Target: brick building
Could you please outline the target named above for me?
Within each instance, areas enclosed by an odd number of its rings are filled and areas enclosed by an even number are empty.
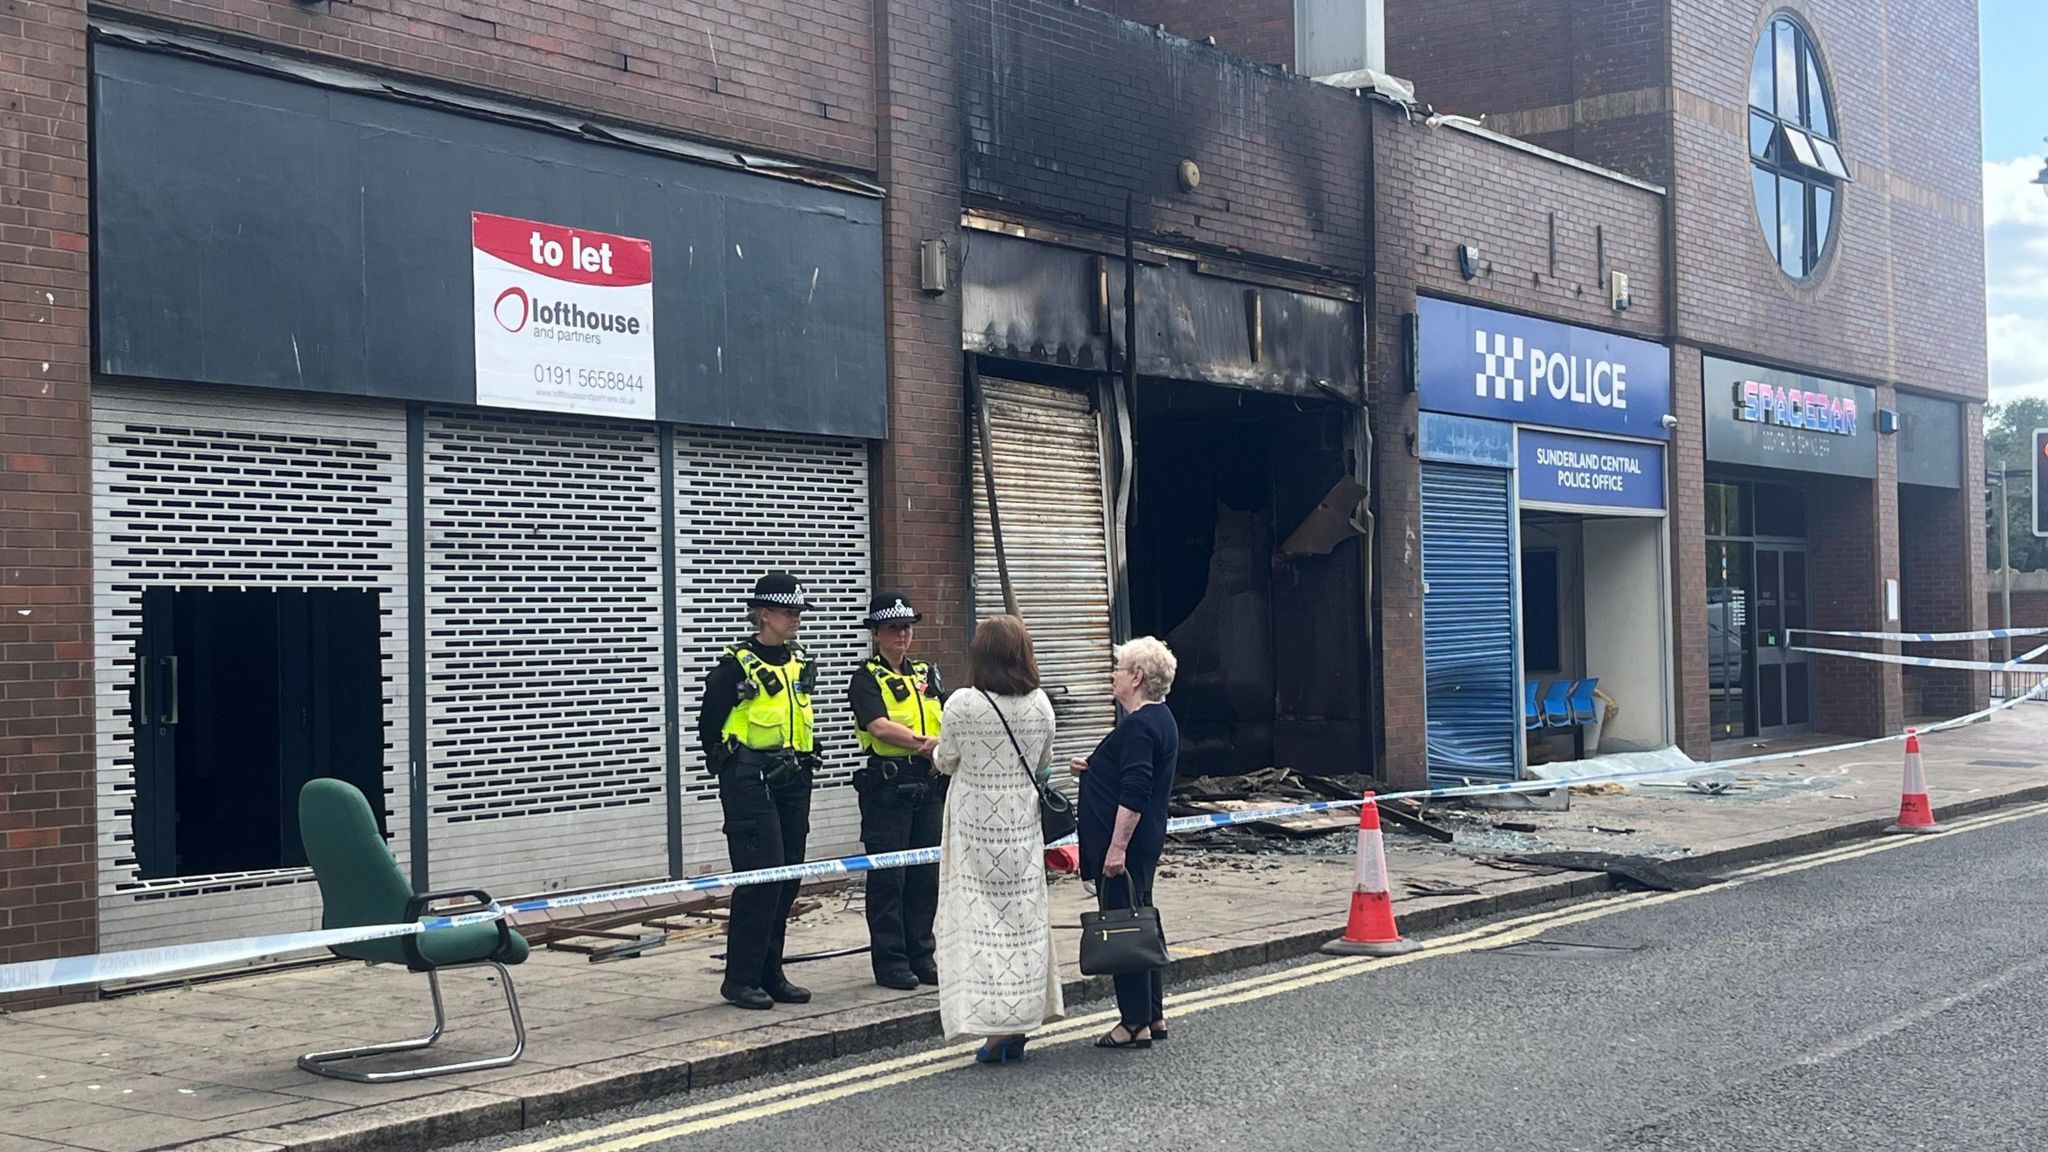
[[[1068,752],[1110,723],[1107,645],[1149,631],[1175,644],[1188,770],[1229,772],[1278,763],[1390,780],[1511,775],[1527,761],[1518,686],[1599,676],[1620,705],[1604,744],[1706,751],[1715,715],[1753,726],[1759,645],[1713,646],[1705,518],[1727,493],[1791,485],[1830,511],[1806,516],[1816,627],[1874,627],[1893,579],[1916,630],[1980,621],[1977,467],[1984,371],[1981,326],[1938,311],[1983,300],[1978,242],[1974,161],[1876,84],[1883,29],[1852,0],[1796,6],[1839,116],[1843,204],[1803,280],[1778,271],[1743,191],[1743,84],[1771,13],[1682,4],[1556,4],[1542,54],[1519,4],[1388,5],[1385,70],[1416,82],[1416,104],[1368,76],[1321,83],[1296,74],[1293,6],[1283,2],[807,0],[652,9],[618,0],[413,5],[27,1],[0,20],[0,427],[7,605],[0,645],[0,962],[312,925],[317,904],[290,835],[290,783],[312,773],[356,778],[417,881],[550,891],[717,868],[724,852],[692,733],[694,687],[764,563],[796,569],[824,606],[807,627],[827,662],[850,669],[869,586],[902,588],[928,613],[919,647],[957,670],[973,620],[1014,603],[1034,629]],[[1861,387],[1871,475],[1786,477],[1717,460],[1706,378],[1726,361],[1750,384]],[[504,336],[539,316],[582,345],[584,316],[648,317],[595,394],[506,359]],[[1916,705],[1962,708],[1969,682],[1927,681],[1920,702],[1860,664],[1826,676],[1810,724],[1868,733]],[[1957,24],[1953,39],[1889,66],[1974,110],[1974,23],[1888,6],[1898,28]],[[647,253],[647,277],[499,280],[531,240]],[[818,802],[813,857],[854,849],[846,717],[826,712],[837,746]],[[1948,412],[1955,480],[1899,448]],[[1806,189],[1830,181],[1773,142],[1768,161]],[[1899,550],[1901,516],[1961,532]],[[1488,371],[1511,412],[1457,399]],[[1901,411],[1903,437],[1877,434],[1878,408]]]

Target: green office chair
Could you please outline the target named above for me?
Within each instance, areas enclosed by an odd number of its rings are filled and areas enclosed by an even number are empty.
[[[337,956],[375,963],[400,964],[429,978],[435,1017],[432,1032],[421,1038],[302,1055],[298,1067],[318,1075],[363,1083],[380,1083],[509,1066],[522,1057],[525,1041],[523,1021],[507,965],[521,963],[529,956],[527,942],[504,919],[432,930],[417,934],[332,947]],[[330,929],[413,922],[436,903],[464,897],[490,907],[490,895],[475,889],[416,895],[395,861],[361,791],[342,780],[323,778],[306,783],[299,798],[300,833],[323,900],[323,928]],[[423,1067],[366,1072],[350,1065],[365,1058],[427,1048],[439,1041],[447,1023],[438,971],[486,964],[497,969],[513,1025],[514,1045],[507,1055]]]

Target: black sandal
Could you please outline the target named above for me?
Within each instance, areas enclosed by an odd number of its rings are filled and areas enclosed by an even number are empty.
[[[1165,1041],[1169,1039],[1169,1034],[1167,1028],[1162,1024],[1155,1023],[1148,1028],[1150,1038],[1156,1041]]]
[[[1121,1041],[1115,1039],[1115,1032],[1125,1027],[1120,1023],[1107,1034],[1097,1040],[1094,1046],[1103,1049],[1149,1049],[1153,1043],[1152,1037],[1140,1037],[1126,1029],[1128,1039]]]

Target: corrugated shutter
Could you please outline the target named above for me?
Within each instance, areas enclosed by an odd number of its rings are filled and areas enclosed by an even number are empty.
[[[478,884],[507,895],[659,877],[667,873],[662,608],[661,456],[652,426],[488,411],[429,411],[424,444],[428,695],[430,880],[436,889]]]
[[[383,803],[393,850],[405,862],[409,844],[406,422],[401,406],[193,388],[96,386],[92,389],[95,667],[100,947],[112,950],[316,928],[319,898],[308,869],[288,869],[143,881],[138,878],[134,841],[135,753],[130,708],[144,587],[276,587],[372,590],[379,595],[385,746]]]
[[[1032,634],[1043,683],[1057,713],[1056,762],[1088,753],[1116,721],[1110,675],[1113,668],[1108,530],[1099,418],[1085,392],[983,377],[1004,545],[1019,610]],[[971,437],[975,558],[975,604],[978,619],[1005,611],[987,504],[979,437]]]
[[[1432,783],[1465,778],[1503,780],[1517,776],[1517,745],[1521,738],[1516,686],[1510,485],[1512,472],[1429,463],[1422,464],[1422,525],[1427,756]]]
[[[847,692],[848,680],[868,652],[869,633],[860,627],[869,594],[870,540],[868,449],[862,441],[748,433],[679,431],[675,440],[675,506],[682,759],[684,868],[689,875],[724,870],[728,861],[715,782],[705,774],[695,730],[703,680],[722,649],[746,637],[744,600],[764,568],[784,568],[800,578],[816,608],[805,616],[801,641],[821,666],[814,708],[820,750],[829,764],[812,799],[809,859],[827,858],[860,852],[858,809],[849,780],[860,759]]]

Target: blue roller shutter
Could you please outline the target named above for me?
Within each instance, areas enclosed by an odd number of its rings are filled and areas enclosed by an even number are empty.
[[[1517,690],[1510,490],[1513,472],[1424,462],[1422,469],[1423,614],[1427,755],[1432,784],[1460,779],[1507,780],[1517,776],[1517,744],[1521,737]]]

